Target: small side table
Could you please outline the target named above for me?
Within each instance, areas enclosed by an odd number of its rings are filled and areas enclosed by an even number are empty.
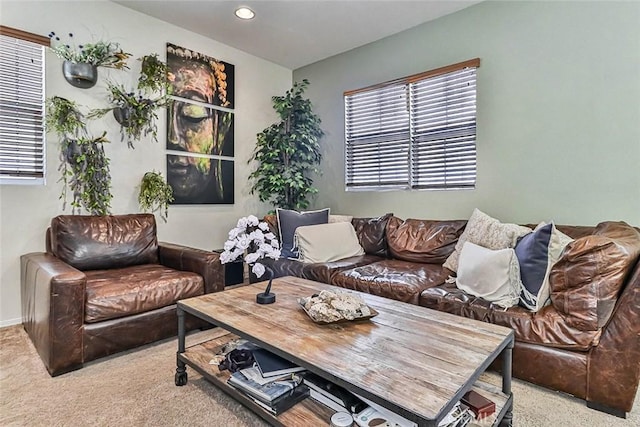
[[[224,279],[224,283],[225,287],[233,285],[242,284],[244,280],[243,281],[244,269],[244,261],[240,258],[236,260],[225,264],[223,264],[225,275]],[[214,249],[213,252],[222,253],[225,249]]]

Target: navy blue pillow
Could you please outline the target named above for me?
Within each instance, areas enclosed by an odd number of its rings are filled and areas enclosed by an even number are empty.
[[[531,310],[537,310],[546,301],[538,301],[544,294],[548,295],[543,288],[544,283],[549,261],[549,247],[551,240],[553,228],[553,222],[538,228],[532,232],[522,237],[515,246],[515,252],[519,262],[521,279],[523,284],[523,289],[521,295],[521,304]]]
[[[277,208],[276,211],[280,236],[281,250],[281,257],[290,258],[298,258],[297,250],[294,250],[294,237],[296,229],[300,226],[323,224],[328,223],[329,217],[329,208],[317,211],[303,212],[298,212],[294,210],[289,210]]]

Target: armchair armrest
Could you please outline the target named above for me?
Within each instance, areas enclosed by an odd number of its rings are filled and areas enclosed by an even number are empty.
[[[219,260],[219,254],[217,253],[189,247],[180,245],[163,242],[159,242],[158,246],[159,250],[159,260],[162,265],[179,270],[192,272],[201,275],[204,280],[205,293],[210,293],[224,290],[224,270],[222,265]]]
[[[86,279],[85,274],[50,254],[44,253],[31,253],[21,256],[21,282],[22,316],[24,328],[31,338],[47,369],[52,376],[58,375],[81,367],[83,360],[83,328]]]

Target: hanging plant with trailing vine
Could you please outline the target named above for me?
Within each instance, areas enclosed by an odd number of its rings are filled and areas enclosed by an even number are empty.
[[[157,129],[158,110],[167,106],[171,101],[166,97],[167,73],[167,66],[159,60],[157,54],[142,56],[142,70],[138,81],[137,92],[127,91],[123,85],[107,82],[109,108],[105,108],[92,110],[89,114],[89,118],[101,117],[112,111],[116,119],[121,126],[121,141],[127,141],[128,148],[134,148],[133,142],[138,141],[150,135],[156,143],[158,128]],[[161,93],[154,97],[150,96],[159,91]]]
[[[112,195],[110,190],[111,184],[109,161],[105,154],[103,144],[109,142],[106,138],[106,132],[101,136],[96,138],[88,137],[81,137],[77,139],[64,139],[61,143],[61,164],[59,168],[64,185],[61,197],[66,201],[67,189],[71,190],[73,197],[71,204],[74,213],[82,208],[94,215],[108,215],[110,211],[110,206]]]
[[[160,60],[158,54],[149,54],[139,59],[141,62],[141,73],[138,79],[138,90],[145,91],[149,93],[162,92],[167,89],[168,82],[167,78],[168,68],[166,64]]]
[[[71,203],[73,213],[79,212],[83,209],[93,215],[106,215],[110,213],[110,204],[112,199],[109,161],[105,154],[103,144],[110,142],[105,138],[106,132],[96,139],[88,134],[85,123],[85,117],[80,111],[76,103],[61,97],[53,97],[46,100],[46,129],[56,133],[60,138],[60,165],[58,169],[61,174],[60,181],[64,184],[60,198],[63,200],[63,210],[66,209],[68,190],[73,196]]]
[[[173,190],[159,172],[152,171],[145,173],[142,179],[138,199],[141,208],[143,212],[154,212],[158,211],[164,222],[167,222],[169,203],[174,200],[173,194]]]

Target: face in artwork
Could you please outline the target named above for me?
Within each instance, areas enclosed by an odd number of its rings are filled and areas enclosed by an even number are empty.
[[[202,155],[220,155],[233,156],[233,146],[232,113],[210,108],[204,105],[222,104],[227,92],[220,87],[226,81],[216,74],[219,68],[216,62],[173,57],[168,63],[169,69],[170,94],[181,98],[186,101],[174,100],[168,108],[168,120],[167,149]],[[202,192],[217,189],[219,199],[224,198],[224,190],[219,163],[209,157],[169,155],[167,161],[167,169],[168,179],[177,199],[197,200],[202,197]]]

